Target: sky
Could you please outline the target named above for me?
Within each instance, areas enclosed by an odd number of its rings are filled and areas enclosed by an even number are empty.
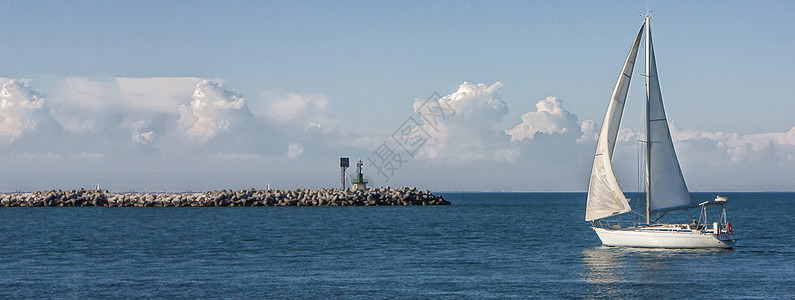
[[[413,186],[434,191],[586,191],[598,133],[611,93],[648,5],[666,114],[685,178],[691,191],[795,191],[795,85],[790,81],[795,78],[793,1],[777,1],[339,1],[3,1],[4,41],[0,54],[0,192],[100,187],[114,191],[199,191],[215,189],[340,187],[339,156],[361,159],[371,186]],[[638,191],[638,140],[643,133],[642,53],[630,89],[613,163],[623,190]]]

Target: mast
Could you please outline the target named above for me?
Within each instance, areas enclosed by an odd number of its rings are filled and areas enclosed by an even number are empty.
[[[651,40],[650,35],[650,20],[651,16],[647,14],[645,17],[645,28],[646,34],[645,49],[646,53],[645,68],[646,106],[646,174],[647,174],[645,182],[646,190],[646,224],[650,225],[650,204],[651,186],[650,182],[651,172],[651,151],[650,128],[650,75],[650,65],[651,49],[650,44]]]

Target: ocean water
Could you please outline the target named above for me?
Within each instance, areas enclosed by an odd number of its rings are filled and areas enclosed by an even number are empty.
[[[0,208],[0,299],[13,298],[346,298],[669,298],[795,298],[795,193],[725,193],[729,197],[728,212],[738,243],[734,250],[658,250],[603,247],[584,219],[585,193],[442,193],[452,206],[378,207],[276,207],[136,208],[73,207],[51,208]],[[712,193],[694,193],[695,198],[706,200],[715,197]]]

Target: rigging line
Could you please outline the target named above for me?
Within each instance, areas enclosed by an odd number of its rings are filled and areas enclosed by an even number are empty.
[[[640,180],[642,170],[641,161],[642,142],[637,140],[636,145],[636,181],[637,185],[636,187],[636,191],[641,192],[642,187],[641,178]]]
[[[639,194],[641,190],[641,183],[639,175],[641,171],[641,154],[640,154],[642,142],[640,140],[636,140],[636,190]],[[633,224],[637,224],[638,218],[638,214],[637,212],[640,208],[640,196],[638,196],[637,200],[630,204],[631,207],[633,207],[631,211],[633,214],[632,216]]]
[[[648,157],[646,151],[648,137],[645,136],[649,133],[644,131],[643,138],[638,137],[637,150],[638,162],[637,169],[638,167],[637,179],[639,196],[636,205],[635,218],[646,219],[645,215],[638,213],[638,211],[645,211],[645,206],[647,202],[645,199],[648,195],[646,194],[646,178],[648,175],[646,165]],[[640,128],[646,129],[647,125],[647,114],[639,114],[639,118]],[[642,101],[641,110],[645,111],[648,104],[647,101]],[[640,195],[643,195],[644,201],[640,201]],[[644,80],[644,88],[648,83]],[[645,73],[643,77],[648,77]]]
[[[639,142],[635,143],[635,160],[637,163],[637,172],[635,177],[638,183],[638,185],[636,191],[640,192],[641,188],[640,173],[642,168],[641,165],[640,161],[642,157],[641,152],[641,144],[642,143]],[[638,196],[638,201],[635,201],[635,208],[633,211],[636,215],[639,208],[640,210],[640,196]],[[637,222],[638,221],[638,217],[637,216],[633,216],[633,221]]]
[[[662,212],[662,214],[651,223],[655,223],[663,217],[664,217],[667,212]]]
[[[635,220],[637,220],[636,218],[638,217],[645,218],[645,215],[641,214],[636,211],[632,210],[634,211],[630,211],[634,214],[635,218]]]

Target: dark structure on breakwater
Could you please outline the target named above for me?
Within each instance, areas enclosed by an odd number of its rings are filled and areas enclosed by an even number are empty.
[[[229,190],[211,191],[200,193],[111,193],[106,190],[55,190],[26,193],[0,193],[0,205],[5,207],[64,206],[144,207],[196,207],[219,206],[393,206],[416,205],[447,205],[451,204],[440,196],[432,194],[428,191],[420,191],[415,188],[403,187],[399,188],[384,187],[365,190],[329,189],[309,190],[305,189],[287,190],[258,190],[252,189],[235,191]]]

